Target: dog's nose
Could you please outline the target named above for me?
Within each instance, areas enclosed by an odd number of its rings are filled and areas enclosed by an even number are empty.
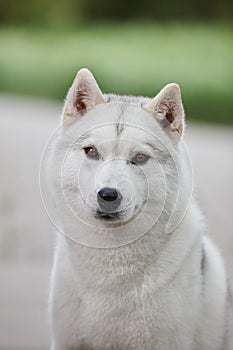
[[[122,199],[122,195],[121,194],[118,190],[114,188],[104,187],[98,192],[97,196],[98,202],[101,208],[108,212],[113,211],[120,205]]]

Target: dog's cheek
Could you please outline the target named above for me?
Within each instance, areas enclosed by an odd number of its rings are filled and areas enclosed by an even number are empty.
[[[139,209],[142,205],[147,199],[147,192],[148,194],[147,187],[147,183],[146,181],[142,181],[142,179],[137,179],[137,182],[134,183],[133,190],[131,195],[132,205],[135,209]]]

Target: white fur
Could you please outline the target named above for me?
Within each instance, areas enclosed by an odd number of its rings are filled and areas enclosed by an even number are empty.
[[[91,73],[83,69],[71,88],[63,113],[70,109],[68,104],[72,103],[72,113],[62,116],[66,123],[55,136],[51,156],[49,171],[63,234],[58,233],[52,275],[50,302],[50,311],[53,343],[51,350],[105,349],[186,350],[232,350],[226,331],[227,286],[224,265],[218,250],[206,236],[202,216],[193,198],[189,198],[188,178],[190,174],[187,169],[181,137],[184,121],[180,93],[175,84],[165,88],[165,100],[158,97],[152,101],[146,98],[137,98],[101,95],[98,85],[93,83]],[[123,198],[120,207],[123,213],[119,224],[106,222],[95,217],[94,213],[98,207],[96,194],[103,186],[116,187],[121,191]],[[80,84],[79,79],[85,80],[86,73],[88,82],[85,86],[85,93],[91,98],[84,98],[87,110],[74,116],[74,107],[80,100],[70,101],[71,96],[75,97]],[[152,157],[142,168],[129,165],[126,161],[136,151],[145,151]],[[103,157],[98,161],[87,159],[82,149],[88,144],[95,144]],[[158,160],[147,142],[164,149],[158,151],[164,168],[160,169]],[[172,100],[174,122],[167,123],[166,116]],[[116,123],[121,123],[124,129],[119,136],[116,132]],[[172,217],[173,232],[166,230],[168,220]],[[174,212],[174,204],[177,197],[177,188],[181,188],[178,204]],[[164,158],[164,150],[168,150],[173,159]],[[82,136],[88,129],[88,137],[82,141]],[[162,105],[163,116],[156,114]],[[138,215],[137,208],[143,207],[142,214]]]

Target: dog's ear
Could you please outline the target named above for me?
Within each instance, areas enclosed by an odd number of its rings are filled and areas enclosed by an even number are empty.
[[[176,138],[183,134],[184,126],[184,111],[182,103],[180,88],[178,84],[172,83],[166,85],[152,100],[146,107],[146,109],[154,113],[156,118],[164,129],[166,129],[170,134]]]
[[[65,120],[83,115],[87,110],[94,107],[95,105],[105,103],[105,99],[94,77],[88,69],[84,68],[79,70],[74,80],[72,85],[69,90],[66,98],[63,113],[63,120]]]

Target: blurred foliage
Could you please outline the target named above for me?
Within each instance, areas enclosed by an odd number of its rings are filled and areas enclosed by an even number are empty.
[[[174,80],[181,84],[187,113],[189,117],[207,120],[232,123],[233,100],[231,94],[233,84],[232,69],[233,54],[232,37],[232,25],[226,25],[232,18],[232,3],[228,0],[211,0],[182,0],[175,2],[171,0],[163,1],[147,0],[141,1],[111,0],[113,1],[97,0],[0,0],[0,90],[3,91],[49,97],[60,99],[64,97],[65,93],[77,70],[84,66],[89,67],[96,76],[103,90],[124,94],[139,94],[152,96],[165,84]]]
[[[169,23],[165,24],[143,23],[113,24],[101,23],[66,29],[52,29],[48,30],[35,28],[14,29],[6,28],[0,29],[1,52],[0,57],[0,90],[4,91],[63,99],[68,88],[77,70],[85,65],[92,70],[104,92],[111,92],[123,94],[132,94],[154,96],[166,83],[174,81],[179,83],[182,88],[184,103],[188,117],[212,121],[233,123],[233,109],[232,88],[233,84],[232,67],[233,57],[232,34],[232,27],[222,25],[182,24]]]
[[[129,0],[113,0],[109,1],[103,0],[33,0],[7,0],[0,0],[0,22],[7,24],[37,24],[52,25],[55,23],[65,23],[67,24],[80,22],[81,20],[98,19],[116,20],[131,19],[182,20],[211,20],[222,19],[220,20],[232,19],[233,7],[232,1],[226,0],[212,0],[210,3],[209,0],[182,0],[178,1],[170,0],[163,1],[147,0],[134,0],[133,2]]]
[[[19,24],[28,25],[41,25],[52,26],[60,24],[73,23],[77,22],[80,18],[82,14],[81,9],[81,2],[74,0],[19,0],[21,1],[14,0],[0,0],[0,23],[6,25],[21,25]]]
[[[232,2],[228,0],[213,0],[210,2],[207,0],[182,0],[178,1],[170,0],[163,1],[147,0],[142,1],[138,0],[131,1],[121,0],[108,1],[104,0],[84,0],[82,8],[83,8],[84,15],[86,14],[88,18],[92,18],[125,19],[137,18],[163,20],[184,20],[219,19],[226,19],[232,17]]]

